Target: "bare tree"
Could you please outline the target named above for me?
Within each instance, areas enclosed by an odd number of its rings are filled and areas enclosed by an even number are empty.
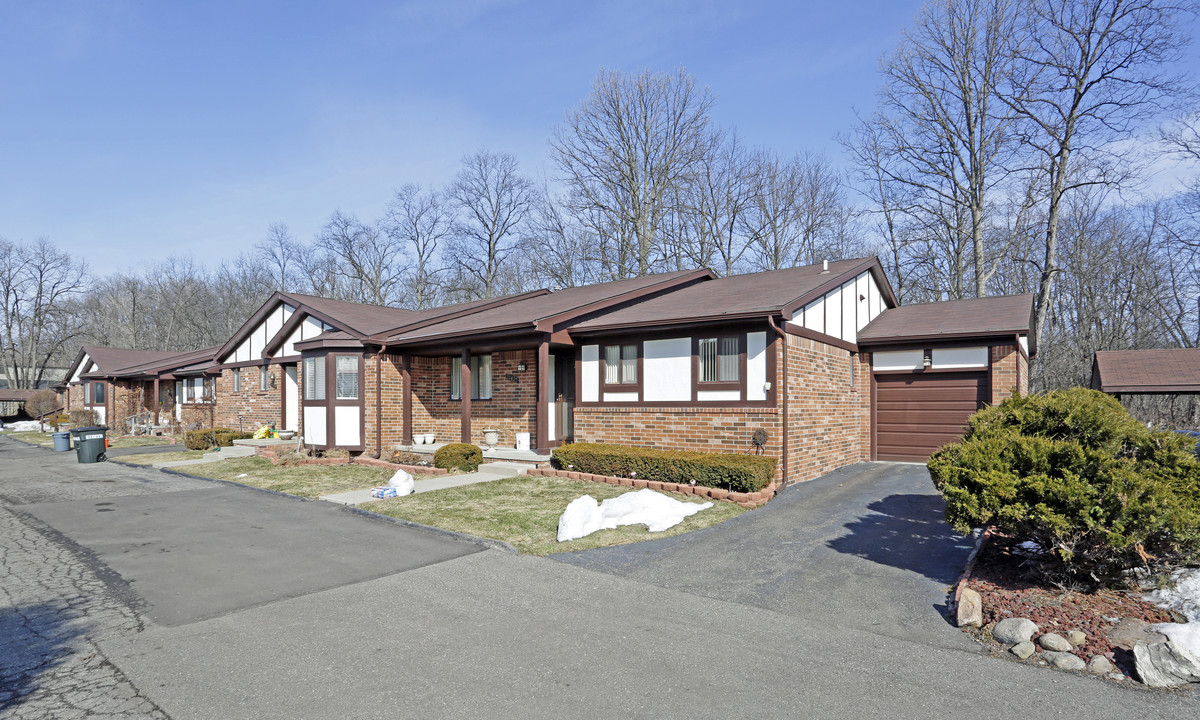
[[[726,275],[736,273],[748,248],[747,239],[743,233],[743,216],[753,204],[755,187],[752,181],[753,168],[750,158],[735,131],[715,131],[689,180],[680,190],[678,229],[673,243],[680,259],[686,259],[688,267],[715,267]]]
[[[458,271],[457,290],[478,297],[488,298],[500,294],[499,289],[502,266],[516,245],[522,225],[528,216],[533,200],[532,183],[518,173],[518,162],[513,155],[480,151],[463,159],[463,166],[447,193],[460,211],[449,259]]]
[[[373,226],[360,222],[354,215],[335,211],[314,242],[315,246],[328,255],[320,267],[345,281],[344,289],[348,289],[351,299],[357,302],[376,305],[389,305],[397,300],[404,276],[403,249],[397,240]]]
[[[1178,24],[1182,9],[1158,0],[1029,0],[1028,33],[1018,46],[1015,82],[1010,90],[999,95],[1023,122],[1022,142],[1037,154],[1042,175],[1041,191],[1046,203],[1044,242],[1034,322],[1035,337],[1042,337],[1051,308],[1054,280],[1062,270],[1058,255],[1060,226],[1065,199],[1075,190],[1094,185],[1116,187],[1129,178],[1135,163],[1129,146],[1120,144],[1180,89],[1180,79],[1168,72],[1168,65],[1177,58],[1185,37]]]
[[[829,257],[825,243],[843,216],[844,204],[841,193],[841,180],[824,158],[803,153],[784,162],[768,152],[759,152],[751,160],[749,205],[741,220],[743,229],[749,240],[752,268],[759,270],[772,270],[814,263]]]
[[[714,101],[709,91],[698,89],[694,78],[682,69],[670,75],[644,71],[634,76],[606,70],[595,79],[590,97],[572,112],[551,139],[551,154],[571,192],[571,206],[579,222],[598,237],[606,274],[614,279],[649,274],[663,254],[661,232],[680,188],[692,178],[709,147],[709,112]]]
[[[553,196],[544,185],[537,194],[521,245],[521,253],[529,259],[531,272],[538,283],[557,289],[587,284],[597,276],[596,269],[595,236],[587,232],[566,209],[562,200]]]
[[[438,249],[452,232],[452,216],[441,195],[434,192],[424,192],[418,185],[407,184],[396,190],[387,207],[384,219],[380,223],[382,229],[401,247],[405,248],[410,261],[404,280],[406,295],[401,304],[417,309],[425,309],[435,306],[438,294],[438,278],[445,270],[438,265]]]
[[[274,285],[280,291],[298,291],[301,281],[298,275],[305,249],[292,236],[286,223],[279,222],[269,225],[267,237],[255,245],[255,251],[258,257],[270,267]]]
[[[0,238],[0,296],[2,300],[2,335],[0,339],[0,358],[3,362],[5,377],[10,388],[36,388],[45,378],[45,370],[51,362],[64,356],[68,346],[79,334],[81,329],[72,318],[68,304],[82,294],[87,282],[87,269],[85,263],[58,249],[44,238],[27,244],[15,244]]]

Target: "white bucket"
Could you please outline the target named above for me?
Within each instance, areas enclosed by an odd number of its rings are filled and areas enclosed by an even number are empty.
[[[530,433],[526,432],[519,432],[515,434],[516,438],[515,449],[519,451],[530,451]]]

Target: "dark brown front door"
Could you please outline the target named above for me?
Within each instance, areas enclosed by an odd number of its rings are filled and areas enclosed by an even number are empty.
[[[933,451],[942,446],[959,440],[965,428],[968,417],[989,401],[990,393],[987,372],[963,372],[959,373],[897,374],[877,374],[874,412],[876,455],[878,460],[925,462]]]

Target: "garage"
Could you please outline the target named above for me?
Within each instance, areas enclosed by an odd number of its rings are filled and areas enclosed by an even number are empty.
[[[988,372],[964,372],[875,374],[875,425],[876,457],[880,460],[924,462],[932,452],[943,445],[957,441],[963,433],[968,417],[991,400]]]
[[[1000,402],[1014,393],[1022,395],[1028,392],[1029,362],[1035,351],[1029,337],[1033,297],[1025,295],[962,300],[903,306],[888,310],[858,333],[858,348],[869,356],[871,371],[871,456],[873,460],[924,462],[937,448],[960,439],[970,416],[983,406]]]

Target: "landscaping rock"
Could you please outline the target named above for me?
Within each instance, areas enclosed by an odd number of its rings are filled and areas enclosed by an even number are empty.
[[[1084,670],[1086,666],[1085,662],[1080,658],[1068,652],[1046,651],[1042,656],[1054,667],[1066,670]]]
[[[1133,650],[1137,644],[1155,644],[1167,642],[1167,637],[1149,628],[1149,624],[1139,619],[1127,618],[1120,621],[1108,634],[1108,641],[1115,646],[1127,650]]]
[[[1039,638],[1038,643],[1045,650],[1056,652],[1071,652],[1072,645],[1068,640],[1057,634],[1053,633],[1048,633],[1043,635]]]
[[[992,632],[993,638],[999,643],[1010,646],[1029,641],[1038,631],[1038,626],[1030,620],[1025,618],[1007,618],[997,623]]]
[[[1096,655],[1089,660],[1086,667],[1087,671],[1096,674],[1101,675],[1113,672],[1115,668],[1114,664],[1106,657],[1102,655]]]
[[[956,614],[958,627],[969,626],[974,627],[981,627],[983,623],[982,606],[982,599],[979,593],[969,588],[963,587],[959,597]]]
[[[1010,650],[1013,654],[1023,660],[1027,659],[1036,653],[1036,646],[1030,641],[1024,641],[1013,646]]]
[[[1082,645],[1086,642],[1088,637],[1086,633],[1078,630],[1073,630],[1067,633],[1066,638],[1071,645],[1076,647]]]
[[[1137,674],[1146,685],[1161,688],[1181,685],[1191,682],[1200,682],[1200,659],[1181,647],[1171,642],[1149,644],[1139,643],[1133,649]]]

